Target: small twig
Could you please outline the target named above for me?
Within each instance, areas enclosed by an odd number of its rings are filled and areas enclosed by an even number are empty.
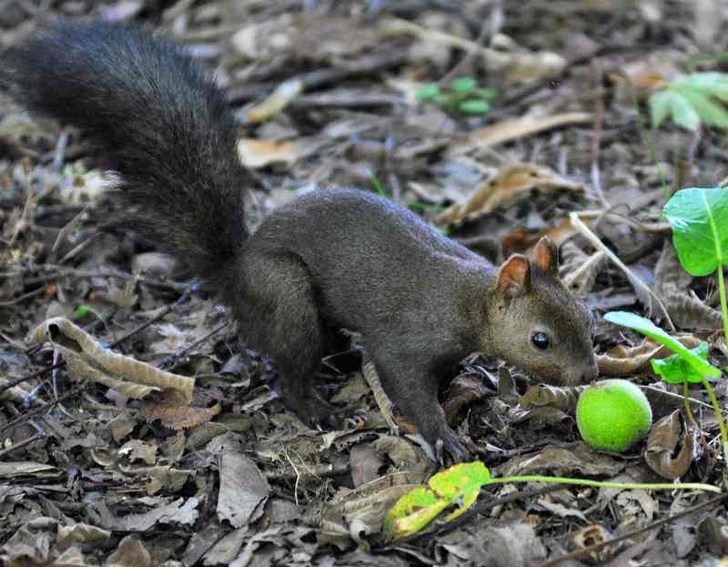
[[[0,301],[0,307],[9,307],[17,304],[31,298],[41,294],[46,290],[43,288],[38,288],[7,301]]]
[[[502,23],[502,15],[503,11],[502,0],[497,0],[494,2],[492,15],[490,19],[484,19],[478,36],[475,41],[475,45],[483,46],[496,34]],[[437,82],[441,85],[445,85],[475,62],[477,55],[476,50],[471,50],[466,52],[462,59]]]
[[[13,452],[21,449],[33,443],[38,440],[45,438],[47,435],[40,433],[36,433],[36,434],[23,440],[16,443],[4,449],[0,450],[0,460]]]
[[[0,434],[37,415],[41,415],[49,410],[60,402],[77,395],[82,391],[83,387],[82,386],[78,386],[71,389],[63,395],[52,401],[19,415],[15,418],[0,426]]]
[[[286,470],[265,471],[264,476],[269,480],[275,480],[280,481],[287,480],[291,480],[299,478],[308,478],[331,477],[346,474],[349,470],[349,465],[346,463],[338,463],[334,464],[319,464],[307,467],[301,471],[294,469],[294,471]]]
[[[603,92],[601,88],[602,74],[600,69],[596,69],[595,74],[596,90],[597,94],[595,100],[593,134],[591,144],[591,174],[592,186],[597,196],[605,209],[609,209],[610,206],[604,194],[601,183],[599,162],[605,110],[603,96]]]

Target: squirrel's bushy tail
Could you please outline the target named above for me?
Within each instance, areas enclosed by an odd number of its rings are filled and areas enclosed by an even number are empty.
[[[243,217],[243,186],[247,177],[236,157],[234,123],[222,95],[204,75],[203,71],[178,48],[138,30],[104,23],[87,25],[61,21],[54,24],[9,55],[3,79],[22,103],[32,110],[77,127],[104,151],[104,156],[120,174],[124,198],[134,211],[130,213],[134,224],[144,235],[187,262],[202,276],[215,280],[236,255],[246,235]]]

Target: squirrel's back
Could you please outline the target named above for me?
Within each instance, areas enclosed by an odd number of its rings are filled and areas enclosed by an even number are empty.
[[[78,128],[101,148],[104,156],[120,174],[122,191],[127,204],[135,208],[134,225],[146,236],[178,256],[182,256],[201,275],[213,280],[220,278],[219,267],[229,265],[246,236],[243,218],[243,187],[246,177],[235,153],[235,125],[222,95],[202,71],[181,49],[136,29],[98,22],[90,25],[61,21],[53,24],[6,58],[4,79],[22,102],[31,109]]]

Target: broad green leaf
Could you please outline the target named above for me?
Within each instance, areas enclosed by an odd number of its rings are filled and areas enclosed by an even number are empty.
[[[490,109],[490,104],[484,100],[473,99],[461,102],[458,106],[459,111],[465,114],[480,115],[487,113]]]
[[[658,327],[648,319],[629,312],[614,311],[604,314],[604,319],[610,322],[630,328],[641,333],[666,346],[679,355],[701,376],[707,376],[720,377],[721,371],[713,366],[669,335],[662,329]]]
[[[728,101],[728,74],[713,72],[707,72],[703,73],[696,73],[679,77],[672,82],[671,85],[680,88],[686,88],[702,92],[707,95],[715,97],[723,101]]]
[[[687,99],[680,93],[673,90],[669,90],[670,94],[671,113],[670,114],[673,121],[678,125],[690,131],[696,131],[700,124],[700,116]]]
[[[477,462],[457,464],[429,478],[428,486],[418,487],[398,500],[396,504],[388,511],[383,524],[384,532],[391,538],[402,538],[418,532],[447,508],[456,506],[455,510],[445,517],[446,522],[454,519],[463,513],[475,503],[482,486],[490,481],[490,472],[482,462]]]
[[[437,84],[432,83],[425,85],[418,90],[415,95],[417,100],[422,101],[432,100],[440,94],[440,90]]]
[[[450,84],[450,88],[454,91],[458,93],[467,93],[477,88],[477,82],[474,78],[470,77],[462,77],[453,80]]]
[[[672,106],[672,101],[673,93],[667,90],[659,92],[657,92],[651,95],[649,99],[649,105],[650,115],[654,128],[658,128],[670,114]]]
[[[450,502],[460,499],[458,508],[448,515],[444,520],[449,521],[459,516],[474,504],[482,486],[490,481],[490,473],[483,463],[478,461],[470,463],[464,463],[455,465],[444,471],[433,476],[428,482],[429,486],[438,494]]]
[[[669,222],[673,230],[673,242],[682,265],[687,272],[694,276],[705,276],[713,273],[728,261],[728,189],[718,188],[688,188],[677,191],[663,207],[663,215]]]
[[[700,91],[687,88],[682,88],[674,87],[675,91],[679,92],[690,104],[705,124],[723,129],[728,129],[728,112],[724,107],[709,96]]]
[[[666,382],[672,384],[681,384],[685,382],[696,383],[701,383],[704,377],[697,372],[679,355],[677,354],[661,360],[653,359],[650,361],[654,372],[658,375]],[[707,361],[708,353],[708,343],[703,341],[691,351],[702,359]]]

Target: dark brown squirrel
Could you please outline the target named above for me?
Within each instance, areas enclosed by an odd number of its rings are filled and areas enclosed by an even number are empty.
[[[312,382],[323,356],[342,341],[341,329],[358,332],[391,401],[432,442],[440,441],[455,460],[467,457],[465,445],[446,423],[438,398],[438,388],[466,355],[478,351],[502,359],[549,383],[571,385],[591,380],[597,373],[590,338],[590,314],[556,278],[556,248],[545,239],[536,246],[536,260],[513,254],[500,268],[441,234],[411,212],[386,199],[361,190],[316,190],[273,212],[252,236],[244,226],[243,190],[250,179],[236,157],[236,126],[221,92],[179,48],[140,31],[104,23],[86,25],[61,21],[53,24],[8,56],[1,81],[30,109],[75,126],[98,145],[120,175],[122,192],[141,233],[192,266],[233,310],[245,343],[273,357],[283,378],[283,399],[305,419],[331,414],[331,407],[317,396]]]

